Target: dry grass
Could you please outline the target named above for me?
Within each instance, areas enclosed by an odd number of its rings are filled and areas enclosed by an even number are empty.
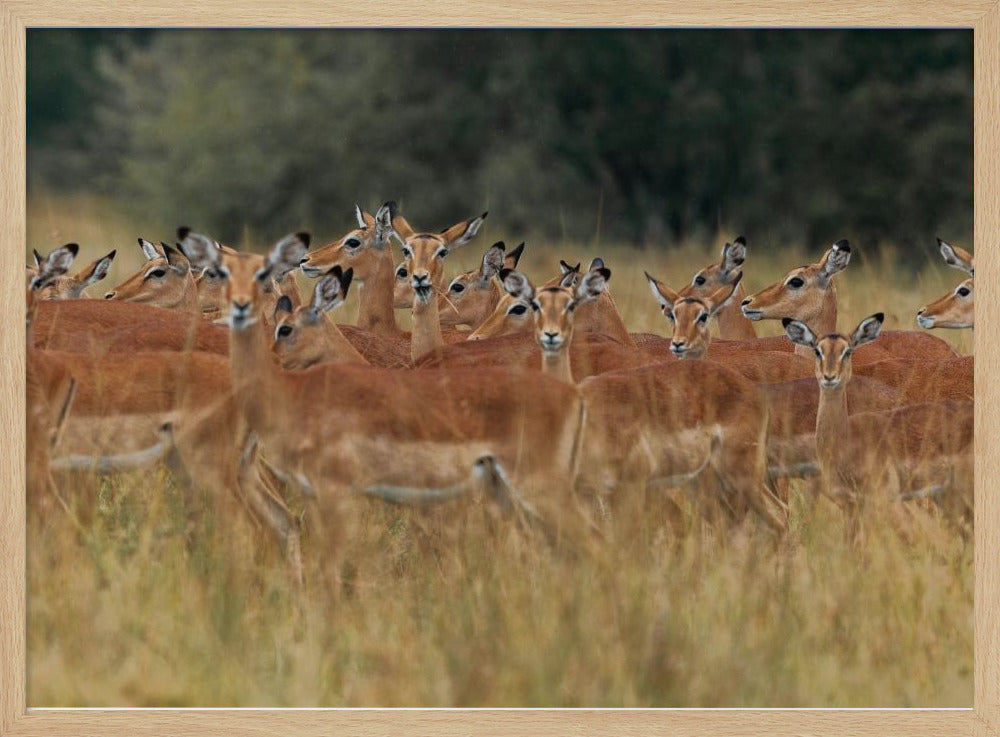
[[[420,513],[358,501],[349,503],[339,586],[326,585],[315,561],[309,563],[307,590],[297,595],[269,538],[243,515],[238,502],[185,494],[163,470],[102,480],[81,478],[59,485],[73,513],[30,506],[28,537],[28,702],[33,706],[419,706],[971,706],[972,697],[972,543],[932,513],[914,508],[912,529],[905,541],[873,511],[862,546],[846,544],[840,512],[794,485],[790,535],[780,544],[749,526],[721,533],[693,524],[689,535],[675,535],[656,496],[625,488],[609,522],[607,543],[574,553],[555,551],[500,524],[475,503]],[[871,312],[885,310],[889,327],[913,328],[915,309],[962,279],[958,273],[932,262],[917,274],[898,274],[890,258],[866,258],[862,247],[839,283],[845,328]],[[29,203],[29,245],[43,249],[78,239],[86,259],[118,246],[126,255],[110,278],[112,285],[140,261],[134,231],[99,200],[35,200]],[[612,291],[631,329],[663,333],[664,325],[641,275],[644,267],[675,286],[687,280],[716,248],[693,243],[677,251],[643,253],[611,247],[598,249],[613,272]],[[758,289],[819,251],[767,253],[751,236],[747,288]],[[540,279],[554,270],[557,259],[586,260],[599,253],[593,247],[529,244],[523,268]],[[487,231],[450,268],[471,268],[483,246],[500,236]],[[972,347],[968,335],[941,331],[965,353]],[[353,303],[338,318],[349,322]]]

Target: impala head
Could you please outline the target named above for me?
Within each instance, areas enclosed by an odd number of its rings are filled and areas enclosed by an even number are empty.
[[[572,338],[574,312],[578,305],[598,297],[604,291],[611,274],[610,270],[602,266],[583,274],[577,286],[546,286],[536,290],[527,277],[520,272],[505,270],[501,273],[505,290],[517,300],[530,305],[533,313],[536,339],[543,353],[549,355],[557,354],[569,345]]]
[[[335,266],[339,266],[343,269],[352,268],[356,280],[362,283],[371,279],[380,267],[381,259],[389,254],[389,238],[392,232],[389,203],[385,203],[373,216],[356,205],[355,212],[358,227],[352,230],[337,240],[305,255],[301,264],[302,271],[309,277],[318,277],[327,273]]]
[[[779,282],[745,298],[741,306],[744,315],[751,320],[794,318],[803,321],[810,321],[819,315],[834,276],[848,266],[852,249],[846,240],[841,240],[832,245],[818,262],[789,271]]]
[[[135,274],[104,295],[104,299],[111,299],[143,303],[166,308],[175,308],[183,303],[194,286],[190,262],[183,254],[163,242],[158,246],[140,237],[138,243],[147,260],[143,267]]]
[[[670,351],[679,358],[699,358],[703,357],[711,340],[710,329],[710,320],[725,305],[735,292],[742,278],[741,272],[732,283],[717,285],[704,297],[682,296],[680,292],[675,292],[646,272],[645,274],[653,294],[661,306],[662,313],[672,322],[673,330]]]
[[[478,268],[460,274],[453,278],[443,293],[438,295],[438,305],[441,323],[445,325],[468,325],[472,327],[478,327],[493,313],[502,292],[498,279],[501,270],[516,268],[524,247],[523,242],[509,254],[505,253],[505,242],[499,241],[486,250]]]
[[[308,248],[310,237],[308,233],[291,234],[279,240],[266,256],[240,253],[229,249],[220,249],[214,241],[187,228],[181,228],[178,232],[185,250],[200,262],[203,261],[218,272],[225,285],[225,303],[228,307],[230,327],[236,331],[242,331],[256,323],[265,309],[272,309],[273,292],[270,288],[277,274],[286,274],[295,269],[301,262]]]
[[[117,251],[113,251],[93,261],[74,275],[64,274],[53,279],[45,286],[37,290],[36,299],[43,300],[57,300],[78,299],[84,297],[86,288],[106,278]],[[37,273],[43,258],[38,252],[34,251],[35,266],[27,268],[29,273],[32,277]]]
[[[834,333],[818,338],[804,322],[788,318],[783,318],[782,323],[787,335],[794,343],[811,348],[816,356],[816,364],[815,373],[821,389],[835,389],[846,384],[852,376],[851,356],[856,348],[877,338],[880,332],[884,318],[883,313],[877,313],[862,320],[850,336],[838,333]]]
[[[275,331],[272,349],[279,357],[284,368],[289,369],[306,368],[324,360],[323,343],[320,334],[326,321],[325,314],[336,310],[344,303],[354,272],[349,268],[345,271],[336,266],[318,280],[309,303],[295,307],[286,295],[278,299],[274,314]]]
[[[505,291],[500,296],[491,314],[469,335],[468,340],[478,340],[530,331],[534,325],[534,317],[531,302]],[[543,287],[558,286],[575,287],[579,282],[581,274],[580,263],[572,266],[560,260],[560,275],[544,283]],[[603,268],[603,261],[595,258],[591,265],[597,268]],[[498,277],[502,281],[503,269]],[[505,270],[512,267],[505,266]]]
[[[972,255],[960,247],[953,246],[938,238],[938,243],[941,255],[945,262],[950,266],[966,272],[971,276],[974,276],[974,259]]]
[[[952,328],[961,329],[974,327],[974,279],[970,278],[964,281],[951,291],[937,300],[921,308],[917,314],[918,324],[924,329],[941,328]]]
[[[485,211],[481,216],[468,220],[461,221],[439,233],[416,233],[402,215],[398,213],[394,202],[389,202],[393,230],[402,241],[401,249],[404,257],[404,262],[414,293],[414,305],[428,303],[433,297],[435,287],[441,283],[443,276],[443,260],[451,250],[464,246],[478,233],[487,215]]]
[[[742,278],[747,246],[745,237],[741,235],[732,243],[725,243],[722,249],[720,262],[712,264],[702,269],[695,274],[691,282],[683,287],[678,293],[682,297],[704,298],[713,294],[722,286],[734,285]]]
[[[26,326],[30,330],[37,304],[39,293],[56,280],[65,275],[72,264],[79,250],[78,244],[70,243],[53,250],[45,258],[35,253],[36,266],[26,270]]]
[[[213,262],[200,257],[186,248],[183,241],[177,244],[178,248],[190,262],[197,289],[199,303],[203,313],[216,313],[222,311],[225,299],[224,293],[225,287],[225,282],[218,270],[212,266]],[[214,249],[236,254],[235,250],[213,241]]]

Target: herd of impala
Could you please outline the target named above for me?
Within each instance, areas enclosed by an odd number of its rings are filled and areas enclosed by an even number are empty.
[[[601,516],[614,513],[616,496],[644,486],[670,500],[687,493],[700,513],[725,525],[753,514],[780,536],[788,524],[788,478],[805,477],[856,521],[873,495],[889,496],[893,508],[917,499],[971,522],[973,449],[973,361],[925,331],[882,331],[883,314],[873,314],[848,332],[838,332],[836,282],[851,260],[847,241],[834,243],[815,263],[793,269],[777,283],[748,296],[743,286],[746,239],[725,244],[720,257],[677,291],[646,273],[670,338],[628,331],[607,288],[612,273],[600,258],[583,268],[560,261],[560,272],[538,285],[517,268],[524,244],[508,252],[502,242],[487,248],[477,269],[445,279],[445,256],[474,239],[487,214],[434,233],[415,231],[391,201],[372,214],[356,208],[357,226],[335,242],[312,250],[308,233],[286,235],[265,255],[240,252],[184,227],[174,247],[138,239],[146,261],[141,270],[98,299],[88,299],[85,291],[107,275],[115,251],[71,275],[78,247],[72,243],[36,257],[26,273],[28,453],[29,495],[59,496],[53,474],[116,472],[162,462],[209,494],[234,494],[276,534],[291,559],[298,560],[301,523],[335,541],[343,504],[355,494],[415,505],[477,495],[550,539],[600,532]],[[970,274],[956,289],[918,311],[920,327],[973,328],[973,258],[966,251],[939,241],[945,262]],[[329,316],[345,301],[352,284],[359,297],[357,326],[337,325]],[[781,319],[787,338],[757,338],[753,321]],[[303,302],[293,274],[299,270],[316,280],[312,295]],[[394,309],[412,310],[412,333],[397,328]],[[393,259],[394,240],[404,260]]]

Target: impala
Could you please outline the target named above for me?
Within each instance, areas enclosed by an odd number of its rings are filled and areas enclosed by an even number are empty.
[[[741,305],[744,315],[751,320],[791,318],[811,325],[821,334],[836,333],[838,306],[834,277],[848,266],[851,255],[851,246],[845,239],[833,244],[817,262],[791,270],[778,282],[745,298]],[[908,357],[919,356],[927,360],[953,358],[956,354],[945,341],[923,333],[912,331],[888,331],[883,334],[878,346],[867,346],[858,353],[855,362],[866,363],[892,357]],[[807,357],[812,354],[808,347],[797,343],[795,352]]]
[[[777,532],[785,529],[784,511],[765,486],[767,407],[758,389],[737,373],[714,363],[675,361],[610,372],[585,379],[578,386],[586,408],[586,423],[577,482],[603,494],[631,479],[670,485],[695,478],[708,466],[716,473],[721,493],[719,499],[730,514],[740,519],[750,507]],[[549,286],[536,290],[526,276],[516,271],[504,274],[505,288],[517,298],[531,304],[534,315],[534,333],[542,353],[542,373],[571,385],[573,381],[567,348],[573,337],[576,309],[588,301],[595,300],[604,289],[611,272],[602,266],[584,273],[576,286]]]
[[[725,309],[730,300],[738,293],[742,274],[729,284],[723,284],[703,297],[683,296],[647,273],[646,276],[653,294],[673,327],[671,339],[667,342],[670,354],[682,359],[697,359],[706,358],[729,366],[756,383],[769,383],[792,380],[811,376],[812,364],[808,359],[788,353],[758,349],[757,344],[764,341],[746,341],[712,342],[710,320]],[[660,354],[664,346],[650,342],[643,345],[644,353]]]
[[[604,291],[595,299],[584,302],[575,316],[576,327],[580,332],[604,334],[624,346],[634,349],[635,344],[609,292]],[[521,333],[530,334],[534,324],[530,304],[508,292],[499,299],[492,314],[475,330],[469,335],[468,340],[477,340]],[[543,286],[562,286],[571,288],[579,284],[584,274],[580,269],[580,263],[572,266],[560,260],[560,275],[546,282]],[[588,273],[605,268],[603,260],[595,257],[588,268]]]
[[[957,246],[952,246],[938,238],[941,255],[947,264],[968,273],[971,277],[965,280],[954,289],[937,300],[921,308],[917,314],[918,324],[924,329],[941,328],[974,329],[974,264],[972,255]]]
[[[846,388],[852,377],[852,356],[858,347],[877,339],[883,322],[882,312],[863,319],[851,335],[833,333],[820,337],[803,322],[786,318],[782,323],[790,340],[814,352],[820,395],[816,419],[816,448],[825,494],[853,512],[865,499],[859,485],[870,484],[873,489],[897,488],[901,496],[935,496],[941,505],[971,517],[972,505],[973,440],[973,403],[969,401],[917,404],[885,412],[866,412],[848,416]]]
[[[389,203],[392,228],[403,241],[402,249],[414,294],[412,311],[411,359],[416,360],[444,343],[441,327],[440,311],[435,286],[441,282],[443,274],[443,259],[453,250],[467,244],[479,231],[487,215],[485,212],[479,217],[459,222],[438,234],[415,232],[403,216],[397,212],[394,203]]]
[[[147,304],[201,315],[196,282],[191,274],[191,266],[187,258],[180,252],[164,243],[158,246],[140,237],[138,243],[147,260],[145,265],[135,274],[104,295],[105,299]]]
[[[307,368],[318,363],[351,363],[369,365],[367,361],[327,315],[344,303],[353,275],[352,268],[344,272],[336,265],[330,272],[317,281],[311,301],[307,304],[295,308],[287,297],[283,296],[277,302],[274,317],[274,340],[272,347],[285,369]]]
[[[95,260],[72,276],[65,273],[48,280],[44,287],[40,287],[36,298],[40,300],[60,300],[79,299],[88,296],[85,289],[106,278],[117,251],[113,250],[107,254]],[[35,266],[27,268],[27,275],[29,279],[37,275],[40,267],[45,259],[37,251],[33,251]]]
[[[747,249],[746,239],[741,235],[736,238],[733,243],[726,242],[722,249],[720,261],[706,267],[695,274],[691,282],[679,291],[679,297],[706,298],[728,285],[733,285],[732,299],[721,305],[714,316],[718,322],[720,338],[726,340],[751,340],[757,337],[753,324],[740,312],[740,304],[746,295],[741,281]]]
[[[319,365],[300,371],[282,371],[273,360],[268,349],[270,334],[261,321],[260,286],[275,268],[302,262],[308,242],[307,234],[293,234],[279,241],[260,268],[243,256],[208,250],[204,253],[225,278],[230,327],[232,381],[239,409],[252,431],[261,438],[267,461],[285,477],[294,479],[316,503],[325,528],[333,532],[341,500],[348,489],[405,483],[433,487],[449,487],[464,483],[470,467],[487,455],[508,469],[518,483],[538,493],[537,501],[558,517],[570,486],[565,477],[572,467],[580,429],[581,408],[574,388],[545,376],[528,381],[503,370],[432,371],[397,371],[350,365]]]
[[[180,241],[178,246],[195,269],[200,270],[200,274],[196,281],[200,308],[206,318],[215,319],[222,315],[223,287],[224,282],[209,261],[200,256],[207,249],[212,248],[223,253],[236,254],[236,250],[193,232],[187,227],[180,227],[176,235]],[[296,268],[286,265],[282,268],[274,270],[270,277],[262,286],[262,297],[264,301],[265,316],[272,315],[278,300],[284,297],[291,301],[293,307],[298,307],[301,302],[299,292],[293,274]],[[263,266],[264,256],[257,254],[248,254],[248,258]],[[198,248],[192,248],[191,241],[200,241]]]

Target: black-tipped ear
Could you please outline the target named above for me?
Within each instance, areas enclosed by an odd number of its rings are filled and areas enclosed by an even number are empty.
[[[505,242],[503,241],[498,241],[492,245],[491,248],[496,248],[500,250],[501,252],[505,252],[506,247],[505,246]]]
[[[499,273],[498,276],[502,283],[507,277],[514,269],[510,268],[502,268]]]
[[[851,247],[849,241],[845,239],[840,239],[832,245],[835,250],[843,251],[849,253],[851,252]]]
[[[186,226],[182,226],[177,229],[177,239],[182,241],[191,233],[191,228]]]
[[[33,254],[36,266],[40,265],[43,260],[43,258],[39,252],[35,249],[33,249]]]
[[[519,245],[506,255],[505,262],[509,263],[513,263],[514,268],[516,268],[523,253],[526,244],[522,241]]]
[[[734,243],[739,244],[745,247],[747,242],[746,239],[743,235],[739,235],[734,241]]]
[[[390,220],[394,219],[398,216],[399,212],[398,206],[396,200],[391,200],[384,203],[383,207],[387,207],[389,210]]]
[[[276,303],[274,316],[277,317],[278,313],[283,312],[291,314],[294,310],[293,304],[289,296],[283,294]]]
[[[70,243],[63,246],[74,258],[78,255],[79,247],[78,243]]]
[[[595,257],[590,264],[588,270],[593,271],[600,270],[604,268],[604,264],[603,259],[599,257]]]
[[[343,276],[343,270],[339,264],[334,266],[326,272],[326,275],[330,275],[336,277],[339,281]]]
[[[303,242],[307,249],[310,245],[311,241],[311,234],[308,232],[300,232],[296,234],[299,239]]]
[[[353,267],[350,267],[344,271],[341,276],[341,281],[342,293],[346,299],[346,297],[353,278]]]

